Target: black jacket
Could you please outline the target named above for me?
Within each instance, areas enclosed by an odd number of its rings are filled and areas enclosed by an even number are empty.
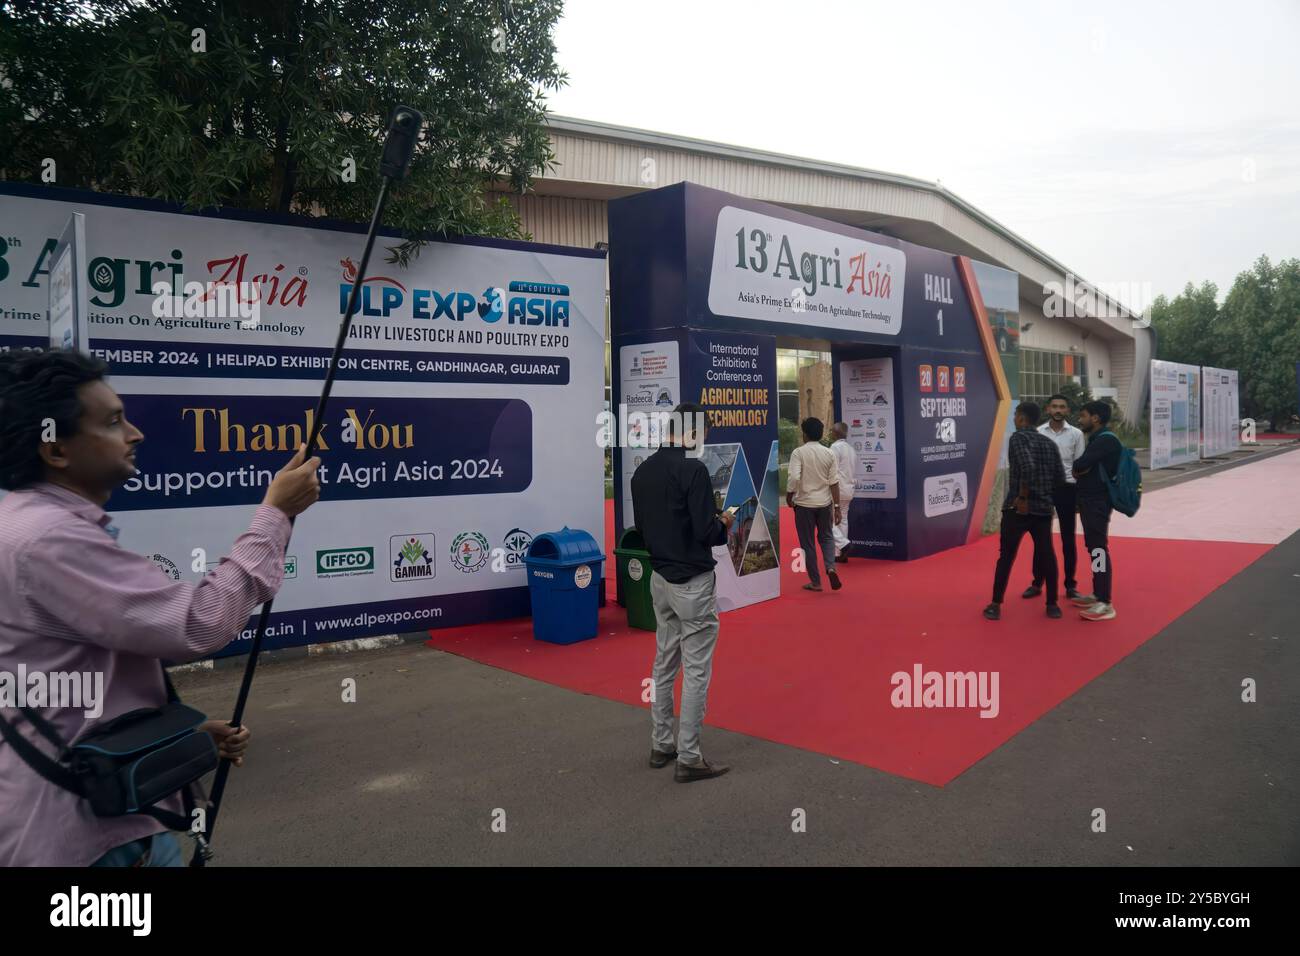
[[[635,526],[642,535],[651,557],[651,567],[670,583],[683,583],[716,567],[711,548],[727,543],[727,529],[718,518],[708,469],[698,457],[687,457],[684,447],[664,445],[636,469],[631,481]]]
[[[1101,470],[1097,465],[1103,465],[1109,478],[1113,479],[1118,471],[1123,447],[1119,439],[1112,433],[1101,434],[1100,432],[1089,437],[1085,451],[1073,464],[1073,472],[1076,477],[1077,496],[1092,498],[1099,497],[1108,498],[1109,492],[1101,476]]]

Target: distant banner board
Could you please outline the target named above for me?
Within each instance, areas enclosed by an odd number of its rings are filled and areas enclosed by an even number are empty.
[[[1228,454],[1238,449],[1240,442],[1240,421],[1238,371],[1204,366],[1201,370],[1203,439],[1201,455],[1207,457]]]
[[[1160,360],[1151,360],[1151,399],[1150,403],[1151,469],[1157,469],[1194,461],[1200,458],[1200,412],[1199,367]]]

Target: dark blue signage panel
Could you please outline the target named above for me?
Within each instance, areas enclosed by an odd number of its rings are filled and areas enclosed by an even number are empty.
[[[322,500],[378,499],[514,493],[526,489],[532,482],[532,412],[526,402],[514,399],[415,399],[335,397],[320,438]],[[316,398],[303,396],[259,396],[129,395],[123,398],[128,417],[147,436],[137,452],[138,473],[114,493],[109,511],[242,505],[261,502],[273,474],[284,465],[310,433]]]
[[[877,401],[892,397],[888,415],[871,424],[880,440],[864,450],[866,468],[879,468],[881,477],[871,476],[850,509],[850,536],[858,553],[877,557],[914,558],[964,543],[976,512],[997,411],[997,393],[976,314],[954,255],[685,182],[610,202],[611,315],[615,353],[626,342],[676,339],[686,351],[683,380],[696,385],[702,344],[734,332],[775,345],[778,337],[826,343],[832,351],[836,413],[843,420],[850,414],[841,394],[841,363],[859,358],[887,359],[893,382],[875,393]],[[747,435],[746,459],[752,468],[762,442],[776,439],[775,420],[768,433]],[[866,416],[857,416],[857,429],[864,433]]]

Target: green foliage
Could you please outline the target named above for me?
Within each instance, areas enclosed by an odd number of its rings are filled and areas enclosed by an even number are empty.
[[[272,0],[98,0],[74,2],[0,2],[0,130],[7,147],[0,159],[0,178],[38,182],[47,156],[57,162],[57,185],[162,198],[192,207],[241,207],[366,221],[371,213],[387,116],[400,102],[423,111],[427,124],[409,177],[395,193],[385,220],[405,233],[521,235],[519,220],[507,202],[486,197],[489,187],[522,192],[552,158],[544,122],[544,96],[567,79],[556,65],[552,32],[561,12],[561,0],[384,0]],[[347,182],[348,159],[355,163],[355,181]],[[397,255],[404,259],[414,248],[404,244]]]
[[[1152,325],[1157,335],[1157,359],[1239,370],[1242,417],[1271,420],[1275,425],[1287,422],[1296,409],[1295,363],[1300,359],[1300,259],[1286,259],[1275,265],[1263,256],[1250,269],[1239,274],[1221,306],[1215,304],[1217,289],[1208,282],[1197,288],[1189,284],[1175,300],[1159,297],[1151,308]]]
[[[778,419],[779,461],[787,463],[792,452],[802,441],[802,435],[798,423],[783,419]]]

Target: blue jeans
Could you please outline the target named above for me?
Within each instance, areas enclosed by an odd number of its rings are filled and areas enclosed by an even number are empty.
[[[174,836],[169,832],[163,832],[122,845],[111,850],[90,866],[97,867],[131,867],[138,866],[161,867],[183,867],[180,848]]]

